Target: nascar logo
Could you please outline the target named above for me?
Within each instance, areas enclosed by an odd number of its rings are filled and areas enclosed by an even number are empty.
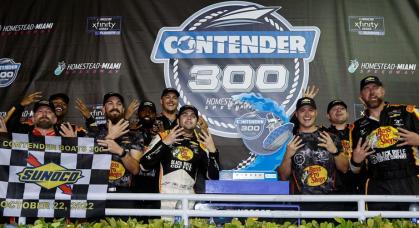
[[[54,163],[49,163],[45,165],[41,165],[41,164],[33,155],[29,155],[27,160],[30,165],[34,166],[34,168],[24,168],[21,172],[17,173],[20,182],[30,183],[34,183],[46,189],[50,189],[58,187],[62,190],[64,194],[72,194],[72,188],[67,184],[73,184],[77,182],[82,177],[82,171],[78,170],[67,169]]]
[[[211,5],[197,12],[186,20],[181,26],[161,28],[156,39],[151,56],[151,60],[156,63],[163,63],[166,86],[176,88],[180,93],[180,105],[191,104],[196,106],[203,118],[208,122],[211,132],[219,136],[239,138],[241,134],[237,130],[235,120],[245,114],[253,111],[252,106],[234,99],[237,95],[254,93],[273,100],[284,108],[285,112],[289,115],[294,111],[296,101],[308,83],[308,65],[314,57],[320,35],[320,31],[317,27],[307,26],[294,27],[283,17],[278,12],[281,7],[267,7],[252,2],[232,1]]]

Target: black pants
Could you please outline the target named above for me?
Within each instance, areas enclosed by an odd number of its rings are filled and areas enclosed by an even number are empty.
[[[419,179],[415,175],[410,177],[383,180],[371,179],[367,182],[367,195],[419,195]],[[367,204],[368,210],[387,211],[408,211],[410,203],[401,203],[393,202],[395,203],[377,202],[372,202]]]
[[[134,200],[107,200],[106,203],[106,208],[119,208],[134,209],[138,208],[138,205],[136,201]],[[117,186],[116,191],[108,191],[108,193],[132,193],[131,189],[127,187],[118,187]],[[120,218],[124,220],[128,220],[129,217],[127,216],[121,216],[117,218]]]

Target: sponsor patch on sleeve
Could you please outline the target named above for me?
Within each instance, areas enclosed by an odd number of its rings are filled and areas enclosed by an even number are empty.
[[[406,110],[410,113],[414,113],[417,119],[419,120],[419,109],[418,109],[413,105],[408,105],[406,108]]]

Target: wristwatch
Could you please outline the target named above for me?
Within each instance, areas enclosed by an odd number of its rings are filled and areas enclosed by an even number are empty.
[[[129,149],[128,148],[124,148],[123,151],[124,152],[120,155],[117,155],[121,158],[125,157],[128,152],[129,154]]]

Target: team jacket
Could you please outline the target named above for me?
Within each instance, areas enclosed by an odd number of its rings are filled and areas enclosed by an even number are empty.
[[[409,177],[417,175],[417,166],[419,166],[418,153],[418,148],[410,146],[397,147],[398,142],[397,127],[403,128],[407,130],[419,133],[419,115],[417,109],[412,105],[386,104],[380,115],[380,120],[378,121],[371,118],[367,115],[355,121],[351,132],[352,142],[352,147],[355,148],[360,138],[367,139],[371,148],[375,152],[367,157],[367,165],[370,178],[381,180]]]
[[[179,142],[169,146],[163,143],[162,139],[168,134],[168,131],[157,134],[148,147],[150,148],[140,160],[140,165],[143,170],[149,170],[156,166],[155,165],[160,163],[160,192],[165,192],[166,188],[175,188],[181,190],[193,191],[197,176],[199,172],[203,173],[207,179],[219,179],[219,172],[218,151],[214,153],[209,153],[205,147],[197,142],[196,135],[192,139],[186,138]]]

